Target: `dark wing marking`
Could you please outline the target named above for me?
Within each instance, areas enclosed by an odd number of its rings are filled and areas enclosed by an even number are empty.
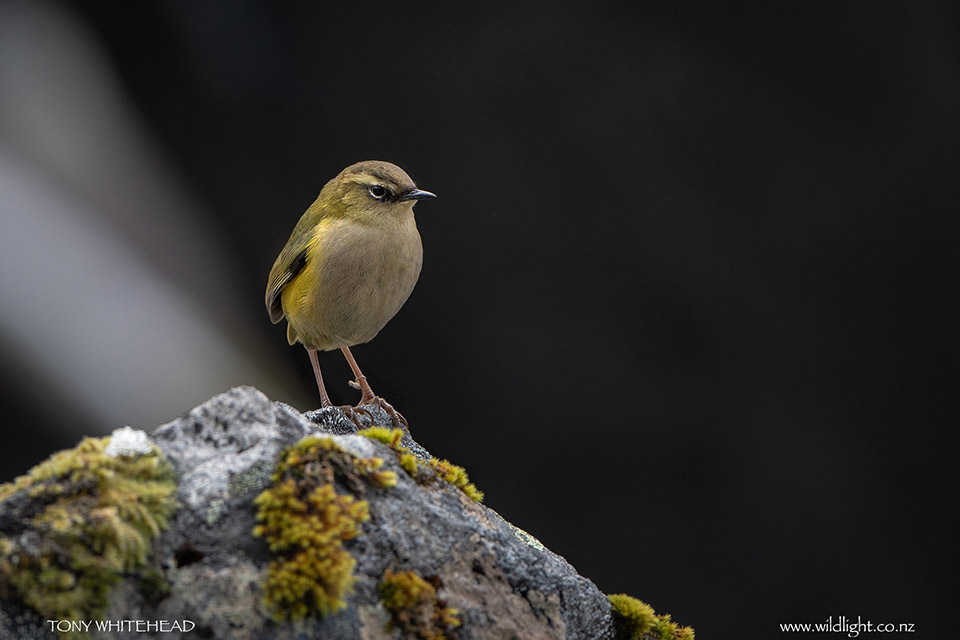
[[[290,262],[287,267],[278,269],[280,265],[279,260],[270,279],[271,284],[266,299],[266,304],[271,321],[275,324],[281,321],[284,316],[281,300],[281,293],[285,286],[298,274],[302,271],[306,264],[307,252],[304,247]]]

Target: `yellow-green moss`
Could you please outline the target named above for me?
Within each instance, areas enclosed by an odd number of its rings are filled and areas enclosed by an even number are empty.
[[[652,607],[637,599],[624,594],[607,595],[611,605],[618,640],[638,640],[647,630],[651,628],[656,620],[656,616]]]
[[[420,469],[419,459],[413,454],[408,452],[399,454],[399,459],[401,466],[407,474],[416,479]]]
[[[472,500],[481,504],[485,495],[469,480],[467,473],[464,468],[451,463],[447,460],[440,460],[432,457],[428,462],[438,474],[442,478],[448,482],[459,488]]]
[[[344,541],[357,537],[361,532],[360,524],[369,518],[369,504],[350,495],[337,493],[333,482],[338,476],[356,491],[363,491],[361,478],[383,488],[396,485],[397,477],[394,472],[381,470],[384,461],[379,458],[358,458],[350,454],[330,437],[307,437],[283,451],[271,478],[273,485],[255,499],[258,524],[252,533],[263,538],[278,557],[270,564],[264,586],[265,600],[277,619],[299,619],[315,614],[326,616],[345,608],[344,596],[351,591],[355,579],[353,572],[356,562],[343,545]]]
[[[694,640],[694,630],[690,627],[682,627],[673,622],[669,614],[665,614],[656,616],[656,620],[653,626],[653,632],[659,640]]]
[[[0,538],[0,591],[12,591],[45,619],[88,620],[101,617],[107,608],[110,589],[120,580],[122,574],[146,566],[152,538],[158,535],[175,509],[176,477],[173,468],[158,449],[140,455],[112,457],[104,452],[111,438],[86,438],[75,449],[58,452],[14,481],[0,486],[0,501],[8,501],[8,508],[20,510],[25,516],[16,535]]]
[[[623,594],[613,594],[607,596],[611,604],[615,627],[618,640],[638,640],[648,632],[659,640],[694,640],[694,633],[691,627],[679,627],[672,622],[669,615],[656,615],[651,606],[633,597]]]
[[[382,458],[373,457],[369,458],[354,458],[355,471],[364,476],[382,488],[387,488],[396,486],[398,480],[395,472],[387,470],[383,471],[380,470],[384,462]]]
[[[400,444],[403,436],[403,432],[400,428],[394,429],[390,429],[385,427],[373,426],[358,432],[358,434],[380,442],[389,446],[393,449],[398,451],[400,450],[407,451],[407,449]]]
[[[434,577],[432,584],[412,571],[396,573],[387,568],[380,587],[381,600],[391,615],[391,622],[387,629],[396,628],[401,630],[405,638],[415,638],[421,640],[443,640],[451,635],[452,630],[461,625],[457,609],[447,608],[445,602],[437,598],[437,590],[440,585],[439,578]]]
[[[435,474],[460,489],[473,501],[482,503],[484,494],[471,482],[464,468],[453,464],[447,460],[431,458],[424,463],[407,448],[400,444],[404,432],[400,429],[389,429],[382,427],[373,427],[359,431],[359,434],[385,444],[395,451],[398,457],[402,468],[414,479],[421,483],[429,481],[434,475],[427,471],[427,467],[434,470]]]

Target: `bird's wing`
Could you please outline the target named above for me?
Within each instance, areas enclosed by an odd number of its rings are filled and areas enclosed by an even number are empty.
[[[297,222],[291,235],[274,264],[269,276],[265,300],[271,321],[276,325],[284,316],[281,298],[282,291],[304,268],[307,262],[307,249],[314,240],[318,230],[327,220],[319,196]]]
[[[281,301],[281,294],[284,288],[306,265],[307,257],[307,245],[309,241],[309,236],[305,236],[300,242],[293,242],[293,238],[284,248],[274,265],[271,271],[268,282],[265,301],[272,323],[277,324],[284,316]]]

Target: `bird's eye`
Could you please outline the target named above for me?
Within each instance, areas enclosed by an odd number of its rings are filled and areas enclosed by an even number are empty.
[[[369,192],[372,197],[378,200],[383,200],[389,194],[388,190],[384,187],[380,185],[373,185],[369,187]]]

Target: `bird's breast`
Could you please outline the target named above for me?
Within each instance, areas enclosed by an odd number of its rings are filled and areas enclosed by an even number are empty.
[[[373,338],[396,313],[410,295],[418,278],[422,263],[422,245],[412,215],[408,224],[400,224],[383,229],[345,219],[325,221],[316,229],[308,249],[306,266],[284,291],[282,299],[285,315],[302,343],[310,346],[327,350],[366,342]]]

